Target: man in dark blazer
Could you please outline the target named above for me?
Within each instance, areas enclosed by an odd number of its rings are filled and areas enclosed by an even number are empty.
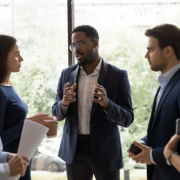
[[[135,145],[142,149],[142,152],[137,155],[135,155],[129,152],[129,156],[133,158],[136,162],[145,163],[147,164],[147,176],[148,180],[180,180],[180,174],[174,167],[170,165],[170,157],[167,161],[163,154],[163,150],[170,139],[175,133],[176,119],[180,118],[180,29],[173,25],[168,24],[164,24],[155,27],[151,29],[146,30],[145,34],[149,39],[147,48],[147,52],[145,56],[148,60],[151,70],[156,71],[162,72],[158,79],[160,86],[156,94],[153,105],[151,116],[148,127],[147,132],[147,136],[143,137],[140,142],[134,142]]]
[[[96,30],[92,26],[84,25],[75,28],[72,33],[72,44],[69,48],[75,53],[78,63],[63,70],[59,80],[57,91],[56,101],[52,108],[53,115],[57,116],[61,120],[65,119],[59,155],[66,163],[68,180],[91,180],[93,173],[97,180],[119,180],[119,169],[123,167],[123,158],[121,148],[120,136],[118,126],[127,127],[133,122],[133,112],[131,98],[130,87],[128,79],[127,72],[105,62],[103,58],[99,56],[98,48],[99,46],[99,36]]]

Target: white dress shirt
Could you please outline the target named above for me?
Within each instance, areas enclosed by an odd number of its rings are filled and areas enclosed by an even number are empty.
[[[155,116],[156,111],[161,97],[168,83],[172,77],[177,71],[179,68],[180,70],[180,63],[178,64],[177,65],[173,67],[163,75],[162,74],[158,77],[158,81],[160,84],[161,89],[160,90],[157,97],[156,102],[156,104],[154,116]],[[152,149],[150,152],[150,158],[152,163],[155,164],[156,164],[153,158],[152,153]]]
[[[8,179],[10,175],[10,170],[9,166],[6,162],[7,153],[6,152],[2,152],[2,146],[1,137],[0,140],[0,180],[8,180]]]
[[[79,128],[78,130],[79,134],[90,134],[90,120],[92,105],[92,101],[94,89],[94,82],[98,80],[99,75],[102,63],[102,58],[101,58],[97,66],[92,74],[87,75],[83,68],[83,67],[80,66],[79,82],[78,87],[78,112]],[[65,107],[61,105],[62,110],[61,108],[63,114],[65,114],[67,111],[68,107]]]

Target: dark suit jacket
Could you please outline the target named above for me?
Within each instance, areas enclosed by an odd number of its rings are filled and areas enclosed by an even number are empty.
[[[179,180],[180,178],[180,174],[174,167],[170,166],[167,165],[163,152],[165,146],[173,135],[175,134],[176,119],[180,118],[180,69],[179,69],[170,80],[165,89],[162,95],[159,103],[157,108],[155,116],[154,115],[156,98],[160,88],[159,88],[154,100],[153,107],[149,124],[147,132],[147,136],[141,139],[149,146],[153,148],[152,152],[153,158],[155,162],[158,165],[149,165],[147,166],[147,170],[148,180]],[[178,147],[178,153],[179,151],[179,145]]]
[[[108,97],[110,100],[110,104],[108,114],[104,114],[103,107],[96,103],[93,103],[91,114],[90,125],[90,133],[91,151],[92,157],[97,167],[100,171],[107,172],[112,172],[123,167],[123,160],[121,148],[120,137],[119,130],[117,125],[128,127],[133,121],[133,112],[131,98],[130,87],[128,79],[127,72],[118,68],[107,63],[103,59],[98,81],[98,83],[106,89]],[[76,100],[78,100],[78,88],[79,66],[76,64],[63,70],[59,82],[57,92],[56,101],[52,108],[53,115],[58,116],[60,121],[66,118],[63,130],[63,134],[60,148],[59,152],[59,156],[65,161],[70,164],[72,163],[75,156],[76,147],[78,132],[78,101],[74,102],[69,105],[67,113],[64,115],[62,115],[61,108],[61,101],[63,97],[64,85],[69,81],[71,85],[76,82],[77,86],[75,90],[76,94]]]

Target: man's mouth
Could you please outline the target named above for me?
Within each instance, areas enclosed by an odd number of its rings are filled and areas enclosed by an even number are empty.
[[[78,60],[82,59],[83,54],[79,53],[76,54],[76,59]]]

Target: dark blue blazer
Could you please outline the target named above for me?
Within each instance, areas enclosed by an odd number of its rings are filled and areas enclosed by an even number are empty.
[[[98,83],[106,89],[108,97],[110,100],[110,104],[108,114],[104,114],[103,107],[96,103],[93,103],[92,107],[90,123],[90,135],[91,149],[92,157],[97,167],[100,171],[107,172],[112,172],[119,169],[123,167],[123,159],[121,147],[120,136],[118,126],[128,127],[133,121],[133,112],[131,98],[130,87],[128,79],[127,72],[118,68],[107,63],[103,59],[98,81]],[[72,163],[75,156],[76,147],[78,132],[78,80],[80,67],[76,64],[63,70],[59,80],[57,91],[56,101],[52,108],[53,115],[58,116],[59,120],[66,118],[65,121],[59,154],[59,156],[65,161],[70,164]],[[77,86],[75,90],[76,96],[76,102],[70,103],[67,113],[64,115],[62,115],[61,108],[61,101],[63,97],[64,85],[69,81],[71,85],[76,82]]]
[[[141,139],[150,147],[152,147],[152,152],[153,158],[154,160],[157,165],[147,165],[147,172],[148,180],[179,180],[180,178],[180,173],[172,166],[168,166],[164,157],[163,152],[165,146],[173,135],[175,134],[176,119],[180,118],[180,68],[174,75],[169,82],[166,87],[166,88],[163,93],[157,108],[156,113],[154,116],[155,108],[156,98],[160,88],[159,88],[154,100],[153,107],[149,124],[147,132],[147,136]],[[179,151],[179,145],[178,147],[178,153]]]

